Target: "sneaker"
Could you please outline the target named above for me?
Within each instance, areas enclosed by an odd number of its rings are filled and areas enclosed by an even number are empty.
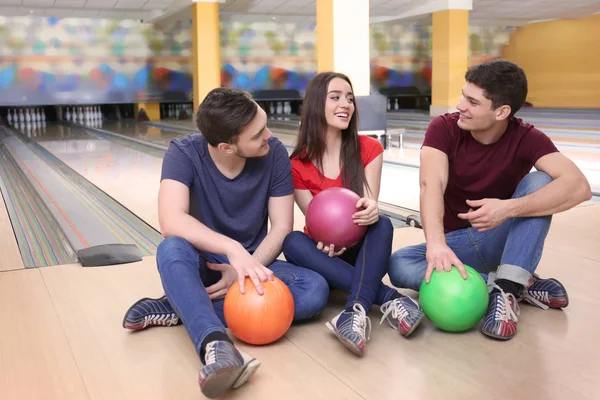
[[[258,367],[250,368],[251,363],[246,364],[244,358],[234,345],[226,341],[212,341],[206,345],[205,364],[201,369],[199,373],[198,382],[201,390],[204,395],[209,398],[215,398],[220,396],[230,389],[240,387],[255,372]]]
[[[408,337],[420,323],[424,316],[424,313],[418,303],[409,296],[401,295],[401,297],[393,299],[381,305],[380,309],[383,314],[380,324],[385,320],[387,320],[391,327],[399,330],[400,334],[405,337]]]
[[[364,308],[361,304],[355,303],[352,312],[344,311],[325,324],[337,337],[340,341],[354,353],[360,356],[364,354],[365,343],[370,339],[371,324]]]
[[[534,273],[532,284],[523,290],[520,299],[546,310],[549,308],[557,309],[566,308],[569,303],[568,295],[564,286],[557,280],[552,278],[548,279],[541,279],[536,275]]]
[[[124,328],[132,330],[142,330],[150,326],[174,326],[180,324],[180,319],[165,295],[159,299],[143,298],[132,305],[125,314],[122,324]]]
[[[490,292],[488,309],[480,329],[483,334],[497,339],[506,340],[511,339],[516,334],[518,318],[520,311],[516,297],[511,293],[505,293],[501,288],[496,285],[491,286],[499,291]]]
[[[240,350],[238,350],[242,356],[244,360],[244,367],[241,374],[233,385],[233,389],[237,389],[247,382],[252,375],[257,371],[261,364],[259,360],[247,354]]]

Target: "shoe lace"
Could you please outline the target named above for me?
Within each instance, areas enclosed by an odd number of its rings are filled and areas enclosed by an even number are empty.
[[[409,315],[408,311],[400,299],[394,299],[382,305],[380,309],[383,314],[381,319],[380,324],[385,320],[387,320],[391,327],[398,330],[397,324],[393,324],[387,317],[391,314],[392,319],[401,321]]]
[[[144,322],[145,326],[146,326],[152,323],[154,325],[166,325],[170,323],[177,316],[173,313],[169,313],[171,314],[152,314],[144,316]]]
[[[495,284],[491,284],[490,287],[493,288],[498,289],[500,293],[500,301],[496,301],[496,308],[494,314],[494,320],[507,321],[511,320],[518,323],[518,315],[520,314],[520,310],[516,297],[511,293],[505,293],[499,286]],[[514,309],[511,305],[510,301],[511,297],[513,301]]]
[[[352,325],[351,327],[352,331],[356,332],[362,337],[366,337],[366,340],[370,340],[371,324],[370,318],[366,314],[364,307],[361,304],[357,303],[352,307],[354,312],[352,318]]]
[[[218,342],[214,341],[207,344],[206,347],[205,357],[206,365],[212,364],[212,363],[216,362],[216,347],[217,343]]]
[[[535,305],[545,310],[549,309],[549,306],[546,304],[549,304],[549,292],[547,291],[525,290],[522,296],[523,299],[531,304]]]

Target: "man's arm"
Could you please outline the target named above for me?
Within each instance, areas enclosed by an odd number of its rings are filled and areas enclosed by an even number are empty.
[[[591,198],[592,194],[589,183],[579,168],[568,158],[559,152],[555,152],[542,157],[536,162],[535,167],[538,171],[543,171],[552,177],[553,181],[535,192],[520,198],[507,200],[508,211],[509,217],[530,217],[552,215],[569,209]]]
[[[182,183],[171,179],[165,179],[161,181],[158,196],[158,210],[159,222],[162,235],[166,238],[172,236],[180,237],[191,243],[193,246],[199,250],[217,254],[228,254],[234,249],[242,247],[240,243],[231,239],[212,230],[189,214],[189,201],[190,195],[188,187]]]
[[[245,293],[244,278],[249,276],[260,296],[264,293],[260,282],[273,278],[273,273],[250,255],[240,243],[226,236],[212,230],[189,214],[189,188],[184,184],[174,180],[164,179],[161,182],[158,196],[159,222],[163,237],[177,236],[191,243],[196,249],[216,254],[223,254],[227,256],[231,266],[236,270],[238,283],[241,293]]]
[[[290,195],[278,197],[270,197],[268,204],[268,213],[271,226],[268,233],[253,254],[253,257],[266,266],[270,265],[277,257],[281,252],[284,239],[293,229],[294,195]]]
[[[444,194],[447,186],[449,166],[447,155],[440,150],[423,145],[420,158],[420,210],[421,220],[426,239],[426,258],[428,262],[425,278],[428,284],[434,268],[438,271],[451,271],[452,264],[458,269],[462,277],[466,279],[467,274],[462,263],[446,243],[443,223],[444,215]]]
[[[420,208],[421,220],[427,244],[445,243],[445,237],[443,224],[444,212],[444,202],[443,197],[447,186],[449,165],[447,155],[438,149],[424,146],[421,151],[420,158]]]

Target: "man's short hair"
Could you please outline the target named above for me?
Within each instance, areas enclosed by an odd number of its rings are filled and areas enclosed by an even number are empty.
[[[258,106],[249,93],[240,89],[232,88],[215,88],[209,92],[199,107],[196,118],[196,125],[209,144],[215,147],[220,143],[234,144],[242,130],[251,122],[256,115],[258,110]]]
[[[527,99],[528,87],[527,79],[524,70],[514,63],[506,60],[499,59],[473,66],[466,72],[465,77],[466,81],[475,85],[483,89],[485,97],[492,101],[493,110],[506,104],[511,107],[511,116],[521,109]]]

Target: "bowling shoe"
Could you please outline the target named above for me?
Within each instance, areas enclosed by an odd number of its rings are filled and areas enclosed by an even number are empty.
[[[502,340],[507,340],[512,338],[516,334],[518,318],[520,310],[516,297],[511,293],[506,293],[498,286],[492,283],[491,287],[498,290],[492,291],[489,296],[489,302],[487,312],[483,319],[480,330],[484,334],[491,337]]]
[[[387,320],[391,327],[398,330],[402,336],[407,337],[413,332],[420,323],[424,316],[424,313],[418,303],[408,296],[400,295],[400,297],[389,301],[380,306],[380,309],[383,314],[381,319],[380,324],[385,320]]]
[[[365,344],[370,338],[371,324],[364,308],[361,304],[357,303],[353,305],[353,311],[343,311],[325,324],[347,348],[357,355],[362,356],[364,353]]]
[[[142,330],[148,327],[155,326],[173,326],[181,323],[179,317],[169,302],[166,296],[157,299],[147,298],[140,299],[129,308],[125,314],[123,321],[123,327],[132,330]]]
[[[552,278],[548,279],[542,279],[535,274],[533,274],[531,284],[523,290],[519,299],[520,300],[524,300],[545,310],[549,308],[558,309],[567,307],[569,303],[568,295],[565,287],[557,280]]]
[[[214,398],[220,396],[230,389],[236,389],[243,385],[256,371],[260,365],[259,361],[244,354],[239,351],[230,343],[226,341],[212,341],[206,345],[205,364],[201,369],[199,373],[198,382],[201,390],[204,395],[209,398]]]

